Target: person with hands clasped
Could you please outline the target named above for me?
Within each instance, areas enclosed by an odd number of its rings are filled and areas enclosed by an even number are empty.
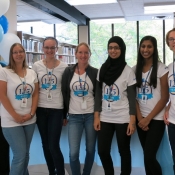
[[[32,138],[35,126],[36,117],[35,116],[35,111],[37,107],[38,99],[38,82],[36,74],[33,70],[27,68],[26,61],[26,56],[25,51],[22,45],[17,42],[10,47],[9,63],[7,67],[0,69],[0,100],[2,104],[1,107],[1,120],[2,130],[5,138],[9,144],[12,150],[13,154],[13,159],[11,165],[10,175],[28,175],[28,170],[27,170],[29,159],[29,153],[30,145]]]
[[[137,99],[136,107],[137,109],[137,118],[138,122],[137,129],[140,142],[143,149],[144,155],[144,163],[145,167],[146,175],[162,175],[162,171],[160,165],[156,159],[156,155],[164,133],[165,129],[165,125],[163,119],[164,112],[165,110],[165,106],[168,101],[168,85],[167,80],[168,70],[166,66],[162,63],[159,60],[157,45],[157,41],[154,37],[150,36],[146,36],[141,39],[137,59],[137,64],[133,69],[135,70],[137,83],[136,85]]]
[[[169,90],[170,101],[167,107],[164,115],[164,121],[168,128],[168,131],[169,139],[171,147],[173,160],[174,164],[173,168],[174,170],[174,175],[175,173],[175,58],[174,56],[173,62],[168,66],[169,70],[168,78]],[[174,28],[168,32],[166,36],[166,42],[170,49],[170,50],[174,51],[173,52],[175,56],[175,28]]]
[[[53,37],[46,37],[43,42],[43,50],[45,57],[45,59],[35,62],[32,68],[36,73],[38,77],[39,85],[39,96],[38,107],[36,111],[37,119],[37,124],[41,137],[43,148],[44,155],[45,157],[49,172],[49,175],[65,175],[64,163],[64,159],[59,145],[62,128],[62,125],[66,125],[67,121],[66,116],[63,115],[63,98],[61,90],[61,85],[62,75],[64,71],[67,66],[68,65],[56,59],[55,55],[58,50],[58,41]]]
[[[105,175],[114,175],[114,171],[113,162],[110,153],[113,136],[115,131],[118,145],[119,152],[121,157],[121,175],[131,175],[131,163],[130,142],[131,136],[135,130],[135,124],[136,120],[135,116],[136,112],[136,107],[135,98],[136,94],[135,89],[135,85],[136,81],[134,71],[126,64],[125,59],[126,46],[122,38],[118,36],[115,36],[109,39],[107,47],[108,51],[108,57],[105,63],[101,67],[98,73],[96,87],[95,107],[94,122],[94,127],[97,132],[98,130],[98,152],[104,169]]]

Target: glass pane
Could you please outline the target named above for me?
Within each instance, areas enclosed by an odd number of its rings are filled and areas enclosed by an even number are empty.
[[[141,40],[144,36],[149,35],[150,35],[156,38],[157,40],[158,51],[160,60],[163,62],[163,24],[162,20],[153,20],[151,21],[140,21],[139,24],[139,40]]]
[[[167,45],[167,43],[165,49],[166,49],[165,52],[165,61],[166,65],[169,65],[172,61],[173,63],[173,53],[169,48]],[[165,20],[165,38],[167,33],[167,32],[172,29],[173,29],[173,19],[167,19],[169,20]]]
[[[104,62],[107,58],[108,54],[107,53],[107,43],[110,37],[112,36],[111,31],[111,24],[97,24],[94,22],[90,22],[90,44],[92,53],[90,61],[91,65],[97,68],[99,68]]]
[[[130,22],[120,23],[115,24],[114,27],[114,35],[119,36],[123,39],[126,45],[126,61],[128,65],[132,67],[136,64],[137,56],[137,36],[136,27],[136,23],[135,21],[131,22],[133,21]]]
[[[37,22],[26,22],[18,23],[17,25],[17,29],[18,31],[22,31],[27,33],[31,33],[31,27],[33,27],[33,32],[32,34],[36,36],[44,37],[49,36],[54,36],[53,31],[53,24],[49,24],[39,21]]]
[[[59,42],[63,43],[67,43],[77,45],[78,43],[78,37],[77,24],[76,24],[72,22],[68,22],[66,23],[56,24],[56,38],[57,38]]]

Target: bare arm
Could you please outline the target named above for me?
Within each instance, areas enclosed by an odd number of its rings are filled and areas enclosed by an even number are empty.
[[[24,120],[26,121],[31,119],[32,118],[31,114],[34,115],[35,114],[38,103],[39,90],[39,86],[38,83],[39,82],[35,83],[35,88],[34,92],[32,96],[32,101],[31,112],[28,114],[24,115]]]
[[[139,127],[144,128],[147,126],[148,126],[148,125],[153,118],[163,109],[168,101],[169,98],[168,87],[167,79],[168,73],[167,73],[160,78],[161,92],[161,97],[159,101],[157,103],[153,109],[149,114],[148,116],[143,119],[138,123]]]
[[[96,131],[100,130],[100,112],[96,111],[95,113],[94,111],[94,128]]]
[[[1,88],[0,93],[0,98],[1,102],[4,107],[8,112],[14,119],[17,123],[23,123],[24,121],[22,116],[16,113],[8,97],[7,96],[7,82],[0,80],[0,90]]]

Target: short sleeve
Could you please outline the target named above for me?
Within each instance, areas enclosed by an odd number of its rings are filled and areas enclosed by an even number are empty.
[[[157,64],[159,64],[158,67],[158,75],[156,75],[160,78],[164,75],[169,71],[167,66],[164,64],[160,62]]]
[[[5,69],[8,69],[6,68],[1,68],[0,71],[0,80],[3,81],[7,82],[7,75]]]

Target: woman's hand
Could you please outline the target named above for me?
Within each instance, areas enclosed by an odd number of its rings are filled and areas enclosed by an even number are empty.
[[[25,114],[23,117],[24,122],[25,122],[32,119],[32,118],[31,114]]]
[[[138,125],[142,130],[147,131],[149,129],[148,124],[149,126],[150,121],[147,117],[143,117],[138,123]]]
[[[24,117],[18,114],[17,114],[13,117],[16,122],[20,124],[24,123],[26,121],[22,118]]]
[[[168,122],[169,114],[169,110],[167,110],[166,112],[165,110],[164,117],[164,123],[167,125],[169,125],[169,120]]]
[[[67,119],[63,119],[63,126],[66,126],[68,122],[68,120]]]
[[[131,115],[130,117],[130,121],[127,128],[127,134],[128,136],[132,135],[135,131],[136,127],[135,122],[136,124],[136,119],[135,115]]]
[[[94,129],[97,131],[101,130],[100,129],[100,119],[99,112],[95,112],[94,115]]]

